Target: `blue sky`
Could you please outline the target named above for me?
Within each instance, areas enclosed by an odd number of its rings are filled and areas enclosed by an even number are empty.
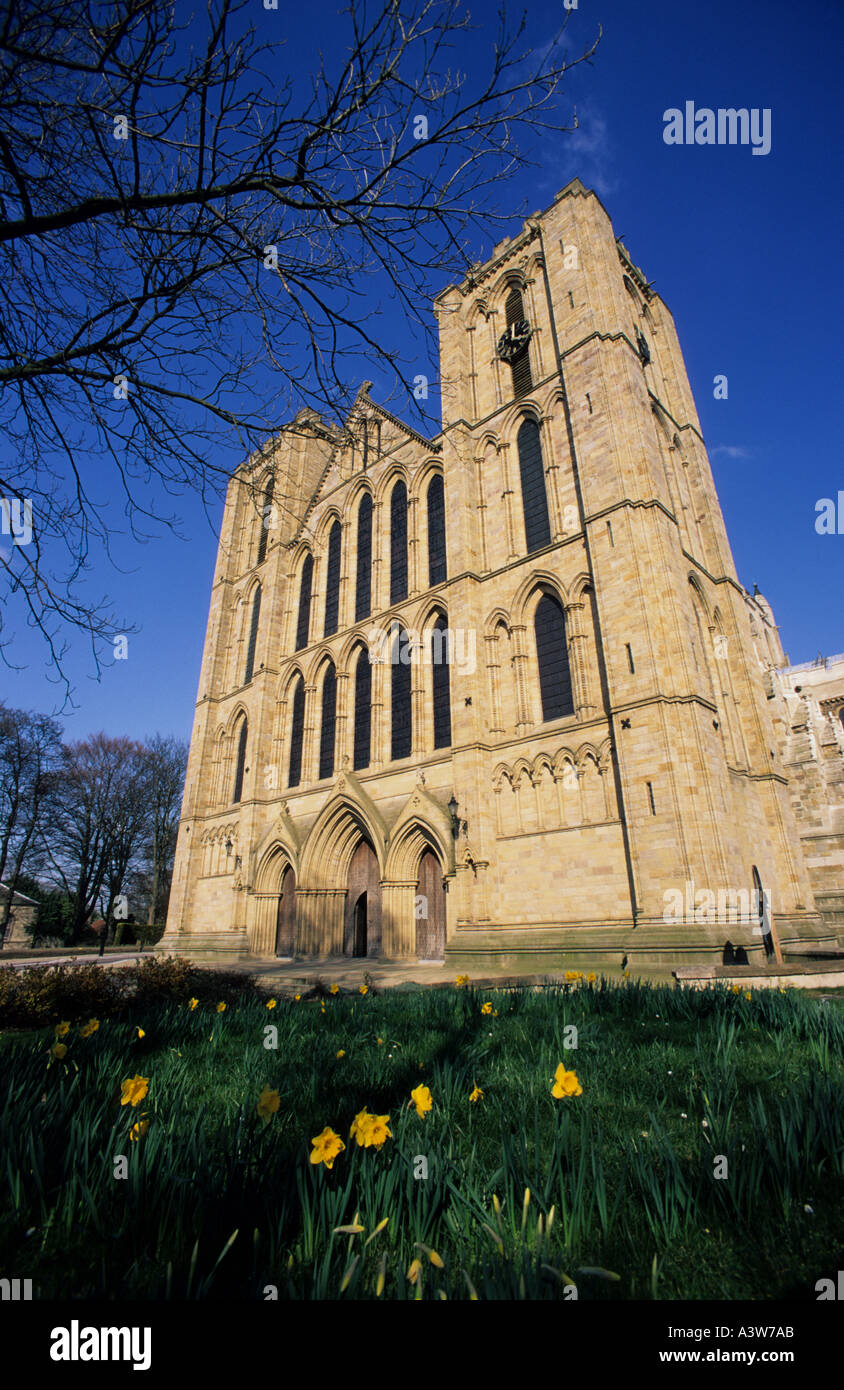
[[[841,398],[842,243],[841,84],[844,11],[839,0],[809,0],[797,6],[778,0],[713,0],[697,5],[669,0],[580,0],[569,27],[573,46],[581,46],[601,23],[605,33],[592,67],[578,70],[570,82],[581,128],[537,150],[540,165],[500,192],[502,212],[514,208],[513,231],[525,213],[543,208],[575,174],[599,194],[629,250],[674,314],[740,578],[750,588],[755,582],[770,601],[793,663],[844,650],[844,627],[839,616],[844,536],[816,534],[815,503],[844,489],[844,474],[836,415]],[[188,497],[167,505],[181,515],[181,540],[165,531],[144,545],[117,543],[118,570],[96,558],[87,581],[93,593],[107,592],[137,632],[129,637],[129,655],[93,679],[90,650],[71,634],[67,666],[75,682],[77,709],[62,717],[68,738],[98,730],[140,737],[155,730],[189,737],[216,551],[216,539],[198,501]],[[663,112],[689,100],[699,107],[771,108],[772,148],[766,156],[753,156],[748,146],[669,146],[663,142]],[[0,669],[0,694],[7,703],[51,712],[62,701],[37,638],[20,629],[9,655],[23,670]],[[317,0],[292,19],[285,2],[262,18],[288,40],[279,62],[300,63],[313,52],[317,34],[331,56],[333,4]],[[563,4],[535,0],[525,6],[531,32],[540,47],[558,26]],[[468,1],[478,27],[463,58],[472,66],[494,34],[494,6]],[[408,333],[399,313],[386,308],[381,332],[401,346]],[[713,399],[713,377],[728,376],[728,400]],[[375,382],[375,398],[387,396],[386,383]],[[478,244],[479,259],[492,248]]]

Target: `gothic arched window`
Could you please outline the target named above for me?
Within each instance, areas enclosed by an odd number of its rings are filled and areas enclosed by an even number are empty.
[[[372,522],[373,508],[372,498],[369,493],[365,493],[361,500],[358,515],[357,542],[357,560],[355,618],[356,622],[368,616],[371,611]]]
[[[534,620],[543,720],[548,721],[572,715],[574,710],[565,625],[565,618],[562,606],[556,598],[545,593],[537,606]]]
[[[244,683],[248,683],[252,677],[254,669],[254,662],[261,607],[261,585],[257,586],[253,597],[249,635],[244,676]]]
[[[332,777],[334,770],[336,719],[336,671],[333,663],[328,664],[323,681],[319,765],[319,780]]]
[[[529,352],[526,346],[523,351],[510,363],[512,379],[513,395],[517,398],[524,395],[531,389],[532,381]],[[522,291],[515,285],[510,291],[505,302],[505,316],[507,328],[525,319]]]
[[[434,748],[449,747],[451,743],[450,695],[450,659],[451,641],[446,616],[439,614],[432,632],[433,709]]]
[[[326,581],[324,637],[337,632],[339,616],[339,590],[341,563],[341,527],[339,522],[335,521],[331,528],[329,535]]]
[[[408,586],[407,537],[407,491],[404,482],[400,480],[394,487],[391,495],[390,512],[391,517],[390,532],[390,604],[396,603],[407,597]]]
[[[354,724],[353,769],[357,770],[369,767],[371,752],[371,666],[368,650],[362,649],[359,654],[355,670],[354,709]]]
[[[409,637],[405,630],[398,628],[391,645],[391,669],[392,677],[391,700],[391,759],[395,760],[410,756],[412,748],[411,671],[411,651]]]
[[[313,568],[313,554],[308,553],[303,564],[301,578],[298,617],[296,634],[295,651],[307,647],[309,634]]]
[[[444,485],[442,475],[438,474],[431,479],[427,494],[429,585],[434,586],[447,578],[446,566],[445,519]]]
[[[236,804],[240,802],[243,788],[248,726],[246,717],[244,716],[240,725],[238,735],[236,761],[235,777],[232,798],[232,802]]]
[[[529,418],[524,420],[519,430],[517,438],[527,553],[531,552],[550,544],[551,535],[539,427],[535,420]]]
[[[274,480],[270,477],[265,488],[261,513],[259,537],[256,563],[261,564],[265,558],[268,540],[268,533],[271,523]]]
[[[290,752],[288,783],[290,787],[298,786],[301,780],[305,698],[304,680],[300,675],[295,688],[292,703]]]

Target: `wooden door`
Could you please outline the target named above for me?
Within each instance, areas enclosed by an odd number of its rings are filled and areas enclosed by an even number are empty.
[[[443,961],[445,955],[446,931],[445,896],[442,869],[436,855],[430,851],[426,851],[420,860],[416,907],[416,951],[419,960]]]
[[[296,922],[296,882],[295,873],[292,867],[288,867],[283,876],[277,911],[276,956],[294,956],[295,950]]]
[[[344,954],[359,955],[358,947],[363,940],[365,944],[361,953],[371,957],[380,954],[381,940],[381,892],[380,873],[376,856],[370,844],[362,838],[352,856],[348,873],[344,936]]]

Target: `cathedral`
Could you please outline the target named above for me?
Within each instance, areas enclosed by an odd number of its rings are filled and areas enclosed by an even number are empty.
[[[434,304],[440,339],[442,429],[433,440],[418,433],[372,399],[365,382],[342,428],[305,409],[230,479],[215,572],[163,950],[218,961],[339,955],[443,962],[445,970],[499,968],[535,973],[575,965],[718,963],[737,948],[759,963],[811,947],[835,946],[836,922],[815,899],[785,765],[769,672],[787,664],[769,606],[739,583],[672,316],[616,235],[599,198],[576,180]]]

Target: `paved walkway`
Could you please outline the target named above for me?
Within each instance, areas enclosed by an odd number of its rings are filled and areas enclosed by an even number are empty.
[[[7,956],[0,951],[0,966],[6,965],[12,968],[23,969],[41,966],[91,964],[108,967],[114,965],[132,964],[152,956],[152,951],[141,953],[132,953],[120,954],[112,952],[100,956],[96,951],[90,954],[82,953],[72,956],[65,954],[54,956],[38,956],[34,957],[20,956]]]

